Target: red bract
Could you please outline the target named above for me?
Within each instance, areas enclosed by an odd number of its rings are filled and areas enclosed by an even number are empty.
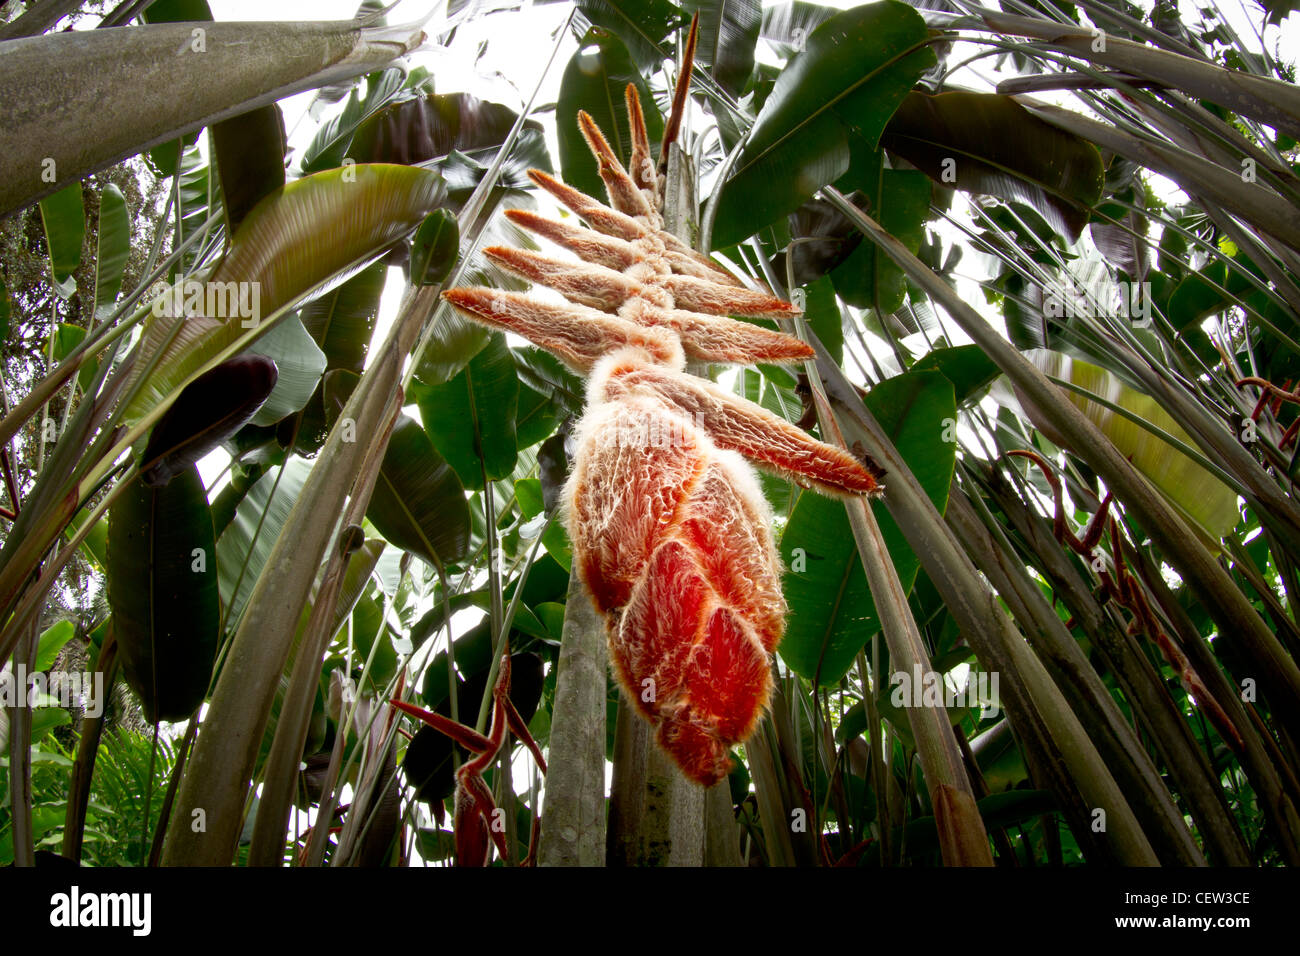
[[[813,350],[798,338],[727,317],[786,318],[798,308],[765,292],[745,288],[736,278],[662,228],[660,191],[635,87],[626,90],[633,138],[630,176],[590,117],[580,112],[579,125],[598,162],[612,208],[537,170],[531,178],[588,223],[590,230],[512,209],[511,220],[577,254],[583,261],[568,261],[497,246],[486,251],[498,265],[561,293],[569,304],[556,304],[486,288],[448,289],[445,299],[476,322],[522,335],[589,377],[586,411],[578,430],[576,459],[564,495],[564,512],[577,570],[604,617],[615,674],[638,711],[655,726],[658,742],[689,777],[708,787],[729,772],[728,749],[752,735],[771,693],[770,656],[782,636],[786,611],[768,507],[746,458],[826,494],[876,494],[878,472],[752,403],[684,370],[686,356],[713,363],[796,362],[812,358]],[[690,77],[689,54],[681,76]]]

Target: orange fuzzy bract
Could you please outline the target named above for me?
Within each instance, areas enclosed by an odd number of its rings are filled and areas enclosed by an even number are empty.
[[[781,637],[786,607],[780,589],[780,568],[772,541],[769,513],[748,466],[734,454],[721,450],[683,414],[649,398],[639,397],[589,408],[579,440],[577,464],[566,490],[567,520],[577,569],[607,621],[613,670],[637,709],[656,725],[659,743],[691,778],[706,786],[718,782],[729,771],[728,749],[749,736],[766,707],[771,688],[768,657]]]

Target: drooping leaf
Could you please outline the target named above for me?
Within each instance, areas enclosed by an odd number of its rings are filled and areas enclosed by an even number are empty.
[[[386,266],[377,262],[304,306],[300,316],[303,326],[326,356],[328,370],[343,369],[358,373],[362,371],[378,313],[386,275]]]
[[[210,509],[197,471],[192,465],[163,487],[152,488],[135,481],[110,508],[107,559],[108,597],[125,678],[141,700],[147,720],[179,720],[189,717],[206,695],[218,646],[219,614],[216,553]]]
[[[64,299],[70,298],[77,288],[73,274],[80,266],[85,229],[85,215],[81,184],[75,183],[40,201],[39,206],[48,253],[51,281],[57,294]]]
[[[125,200],[120,190],[114,184],[109,184],[101,191],[97,242],[95,304],[95,319],[101,320],[111,313],[122,283],[123,274],[130,251],[130,220]]]
[[[324,353],[326,374],[335,369],[361,374],[377,318],[387,274],[387,265],[381,260],[307,304],[299,313],[303,326]],[[296,449],[301,453],[312,454],[322,446],[328,434],[327,414],[324,404],[324,375],[296,423],[297,435]]]
[[[86,332],[84,328],[67,323],[60,323],[49,346],[50,351],[56,363],[61,362],[85,340]],[[78,387],[84,391],[92,383],[99,364],[93,360],[87,360],[78,372],[77,377]]]
[[[736,169],[722,188],[711,244],[719,248],[738,242],[799,207],[820,188],[836,180],[849,168],[851,141],[873,149],[890,117],[918,78],[935,63],[934,52],[922,45],[927,37],[924,21],[912,8],[896,0],[885,0],[839,13],[816,28],[807,39],[806,49],[796,55],[782,72],[757,119]]]
[[[305,174],[313,173],[340,166],[351,146],[357,131],[366,120],[396,98],[402,91],[406,77],[400,68],[391,68],[366,75],[366,92],[362,98],[354,84],[348,93],[349,98],[341,113],[322,124],[303,155],[302,169]]]
[[[826,348],[837,363],[842,361],[844,336],[842,323],[843,319],[831,280],[824,276],[805,286],[804,317],[822,345]]]
[[[210,215],[221,208],[221,197],[217,193],[210,166],[198,146],[190,144],[181,151],[177,189],[179,205],[179,241],[184,242],[203,229]],[[192,246],[181,257],[169,275],[172,279],[180,272],[190,269],[197,260],[200,251]]]
[[[903,157],[937,181],[963,190],[1028,203],[1073,242],[1087,222],[1090,208],[1100,197],[1105,175],[1097,147],[1037,119],[1010,96],[963,91],[953,91],[934,95],[910,92],[890,121],[880,142],[889,150]]]
[[[778,649],[784,661],[800,675],[827,685],[837,683],[849,669],[855,656],[880,625],[842,503],[807,491],[800,494],[781,541],[781,554],[787,569],[783,584],[790,610],[786,634]],[[944,511],[955,466],[957,442],[942,440],[945,422],[956,418],[956,401],[952,383],[937,371],[910,371],[883,382],[873,388],[864,401],[939,510]],[[875,501],[872,506],[903,589],[910,590],[920,563],[883,504]]]
[[[411,281],[418,285],[433,285],[445,279],[456,263],[459,250],[459,233],[456,217],[446,210],[436,210],[428,216],[417,231],[413,243],[411,258]]]
[[[625,89],[630,82],[635,85],[645,118],[652,153],[655,157],[664,130],[663,121],[648,87],[620,38],[597,28],[586,33],[566,68],[561,83],[556,115],[562,176],[566,183],[592,196],[603,197],[606,190],[598,172],[597,164],[578,127],[577,114],[580,109],[588,112],[605,135],[622,164],[628,162],[631,150],[630,122],[626,106]]]
[[[347,155],[360,163],[430,164],[457,153],[472,154],[502,145],[518,118],[517,112],[501,104],[483,100],[466,93],[449,93],[403,98],[386,106],[359,126]],[[523,128],[541,132],[540,123],[528,120]]]
[[[358,601],[352,612],[352,635],[356,650],[358,664],[370,660],[367,693],[377,693],[385,686],[396,670],[397,658],[380,604],[371,596],[367,594]]]
[[[505,479],[513,470],[517,456],[515,424],[519,393],[515,363],[502,334],[493,334],[488,345],[453,380],[441,385],[413,385],[425,430],[436,448],[455,470],[466,488],[483,489],[484,473],[489,480]]]
[[[270,468],[252,485],[239,503],[235,515],[217,541],[219,581],[227,631],[233,632],[290,512],[300,496],[311,467],[309,462],[293,456],[282,468]]]
[[[283,116],[278,105],[270,104],[214,124],[211,128],[229,234],[233,235],[247,215],[261,199],[284,186],[285,133]]]

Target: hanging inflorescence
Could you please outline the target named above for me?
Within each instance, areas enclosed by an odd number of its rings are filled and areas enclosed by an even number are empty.
[[[505,213],[513,222],[577,254],[578,263],[504,246],[484,250],[498,266],[561,293],[566,304],[481,287],[444,291],[445,299],[476,322],[525,337],[588,377],[587,404],[576,434],[577,453],[562,501],[577,572],[605,620],[614,672],[638,711],[655,726],[658,741],[688,776],[706,786],[720,781],[731,767],[727,749],[751,736],[771,694],[770,656],[783,634],[786,611],[768,506],[746,459],[825,493],[839,496],[877,493],[879,472],[748,401],[684,371],[686,358],[711,363],[792,363],[814,355],[803,340],[728,317],[788,319],[799,310],[766,292],[754,291],[663,228],[661,188],[635,86],[625,92],[633,142],[627,169],[590,116],[579,112],[580,129],[597,160],[611,205],[606,205],[542,172],[531,170],[531,179],[584,220],[589,229],[515,209]],[[672,130],[684,104],[689,58],[678,87]]]

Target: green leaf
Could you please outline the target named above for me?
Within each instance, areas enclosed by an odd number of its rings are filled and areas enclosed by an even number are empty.
[[[561,83],[557,107],[557,130],[562,175],[565,182],[589,195],[600,197],[605,195],[605,187],[599,175],[597,164],[579,130],[577,116],[579,109],[589,112],[622,162],[627,164],[631,150],[630,122],[626,106],[625,89],[629,82],[635,84],[644,114],[653,156],[657,154],[657,146],[663,135],[663,122],[650,91],[622,40],[603,30],[594,27],[583,38],[565,70]]]
[[[441,385],[413,385],[425,430],[436,448],[455,470],[466,488],[478,490],[484,488],[484,473],[488,480],[497,480],[510,476],[517,457],[515,422],[519,396],[519,387],[514,360],[502,334],[493,334],[489,344],[451,381]]]
[[[549,437],[566,414],[564,409],[549,395],[538,392],[529,387],[520,385],[519,400],[516,422],[516,432],[517,446],[520,450],[527,448]]]
[[[355,86],[349,93],[343,111],[323,124],[304,153],[302,167],[304,173],[315,173],[340,166],[351,147],[358,130],[366,120],[390,103],[403,89],[406,78],[403,69],[391,68],[366,75],[366,97],[360,97]]]
[[[444,566],[464,557],[468,549],[470,529],[470,514],[462,483],[449,465],[437,451],[417,422],[404,414],[399,416],[386,452],[367,513],[368,518],[389,542],[420,557],[432,566]]]
[[[38,645],[36,658],[30,669],[34,673],[48,670],[53,664],[59,652],[75,634],[75,627],[71,621],[65,620],[58,622],[41,634]]]
[[[363,369],[379,308],[386,277],[387,266],[379,261],[304,306],[300,315],[302,325],[325,354],[327,370],[344,369],[360,374]]]
[[[661,63],[663,59],[672,55],[672,44],[664,41],[671,31],[686,21],[681,9],[666,0],[576,0],[576,6],[588,23],[604,29],[618,36],[627,47],[641,69],[647,70]],[[580,19],[576,24],[581,34],[582,30]]]
[[[1054,228],[1075,240],[1089,219],[1089,208],[1101,198],[1105,172],[1098,147],[1035,118],[1010,96],[962,91],[932,95],[916,92],[909,94],[889,123],[881,142],[887,149],[903,157],[941,184],[953,184],[959,189],[1027,203],[1043,215]]]
[[[32,807],[31,819],[32,835],[34,841],[39,842],[48,833],[55,830],[65,821],[66,809],[63,804]],[[13,833],[11,825],[0,836],[0,866],[9,866],[14,860],[13,843]],[[8,777],[8,770],[6,766],[4,775]]]
[[[86,333],[85,329],[75,325],[60,323],[49,346],[52,355],[56,363],[61,363],[85,339]],[[77,375],[78,387],[84,390],[92,383],[98,367],[98,361],[89,360],[84,363]]]
[[[273,360],[278,368],[278,377],[271,393],[250,421],[255,426],[270,425],[303,408],[316,390],[327,363],[325,354],[316,344],[297,316],[288,316],[249,347],[248,352],[265,356]]]
[[[153,0],[142,13],[142,19],[148,23],[209,21],[213,19],[207,0]]]
[[[935,370],[943,374],[954,385],[957,405],[961,407],[981,393],[1001,374],[998,368],[979,346],[966,345],[955,347],[935,349],[925,355],[912,366],[912,371]]]
[[[247,331],[245,321],[259,323],[411,232],[445,197],[441,177],[422,169],[391,165],[356,165],[320,173],[295,181],[262,200],[245,219],[228,252],[203,291],[208,298],[216,291],[225,291],[225,315],[188,315],[177,337],[167,346],[159,366],[127,409],[126,419],[136,421]],[[175,318],[156,314],[147,320],[140,347],[142,356],[150,356],[162,348]],[[233,293],[239,294],[240,309],[229,305]]]
[[[430,285],[438,283],[445,279],[455,265],[459,254],[459,234],[456,217],[447,210],[436,210],[427,217],[416,232],[411,253],[411,281],[417,285]]]
[[[126,202],[120,190],[114,184],[108,184],[101,192],[98,228],[98,244],[96,264],[95,315],[96,320],[101,320],[111,313],[122,283],[123,274],[130,251],[130,221]]]
[[[373,333],[387,276],[387,265],[381,260],[311,302],[302,309],[300,318],[304,327],[326,356],[326,374],[338,370],[360,374],[363,369]],[[302,411],[301,419],[297,424],[297,451],[310,455],[322,446],[328,434],[327,414],[324,404],[324,378]]]
[[[352,612],[353,637],[357,653],[355,660],[359,666],[371,658],[369,678],[373,691],[383,688],[396,671],[397,659],[387,628],[384,624],[382,607],[369,595],[365,595],[358,602]],[[370,657],[372,647],[375,647],[373,658]]]
[[[807,48],[793,58],[781,74],[756,121],[737,168],[722,188],[712,240],[716,249],[735,244],[797,208],[823,186],[835,181],[849,168],[851,141],[874,148],[891,115],[919,77],[937,61],[929,47],[912,49],[927,40],[926,24],[915,10],[897,0],[886,0],[841,12],[815,29],[807,39]]]
[[[801,676],[829,686],[839,681],[848,671],[858,651],[879,628],[879,621],[842,503],[805,490],[799,497],[781,541],[781,553],[787,567],[783,586],[790,610],[786,634],[779,648],[783,660]],[[876,385],[864,401],[941,513],[946,507],[948,493],[955,467],[956,443],[941,440],[946,421],[956,419],[956,401],[952,383],[937,371],[910,371]],[[910,591],[920,563],[882,502],[872,504],[904,592]]]
[[[181,720],[191,715],[206,695],[217,651],[219,620],[217,560],[210,509],[196,468],[192,466],[162,487],[152,489],[134,481],[110,509],[107,558],[108,598],[126,680],[141,699],[147,720]]]
[[[545,504],[543,491],[540,480],[535,478],[525,478],[516,482],[514,488],[516,499],[524,516],[529,519],[534,519],[543,513]],[[572,549],[562,522],[553,519],[543,536],[542,543],[547,552],[567,571],[571,569]]]
[[[49,258],[51,281],[57,294],[64,299],[70,298],[77,291],[73,273],[80,267],[85,229],[85,215],[81,183],[74,183],[40,201],[39,206]]]
[[[834,8],[798,0],[764,7],[760,35],[775,46],[778,56],[788,60],[793,53],[800,52],[805,48],[808,36],[820,25],[839,12]]]
[[[180,229],[179,239],[183,242],[201,229],[212,212],[220,207],[220,196],[213,194],[214,184],[211,177],[211,169],[197,145],[189,145],[181,153],[179,184]],[[192,246],[190,251],[182,255],[179,267],[183,271],[194,266],[200,251]],[[175,278],[176,272],[175,266],[169,278]]]
[[[912,170],[880,170],[873,183],[858,186],[868,195],[873,216],[893,236],[901,241],[913,255],[917,252],[924,237],[924,222],[929,216],[931,187],[925,174]],[[861,242],[843,263],[834,268],[830,274],[837,293],[849,304],[862,308],[874,308],[878,313],[889,314],[903,307],[908,287],[904,273],[886,256],[879,253],[874,243]]]
[[[832,283],[830,278],[824,276],[805,286],[804,317],[822,345],[827,349],[837,363],[842,363],[844,337],[842,316]]]
[[[11,306],[7,289],[3,279],[0,279],[0,344],[7,339],[10,322]]]
[[[220,590],[227,632],[233,632],[280,533],[301,492],[311,468],[310,462],[294,457],[281,468],[271,468],[250,488],[239,503],[235,515],[217,541],[216,548]]]
[[[747,83],[754,68],[754,54],[763,18],[761,0],[684,0],[682,6],[687,14],[700,13],[696,63],[705,67],[720,86],[734,95],[739,95]]]
[[[265,197],[285,185],[285,133],[283,116],[278,105],[270,104],[214,124],[210,129],[213,140],[229,234],[234,234],[249,212]]]

